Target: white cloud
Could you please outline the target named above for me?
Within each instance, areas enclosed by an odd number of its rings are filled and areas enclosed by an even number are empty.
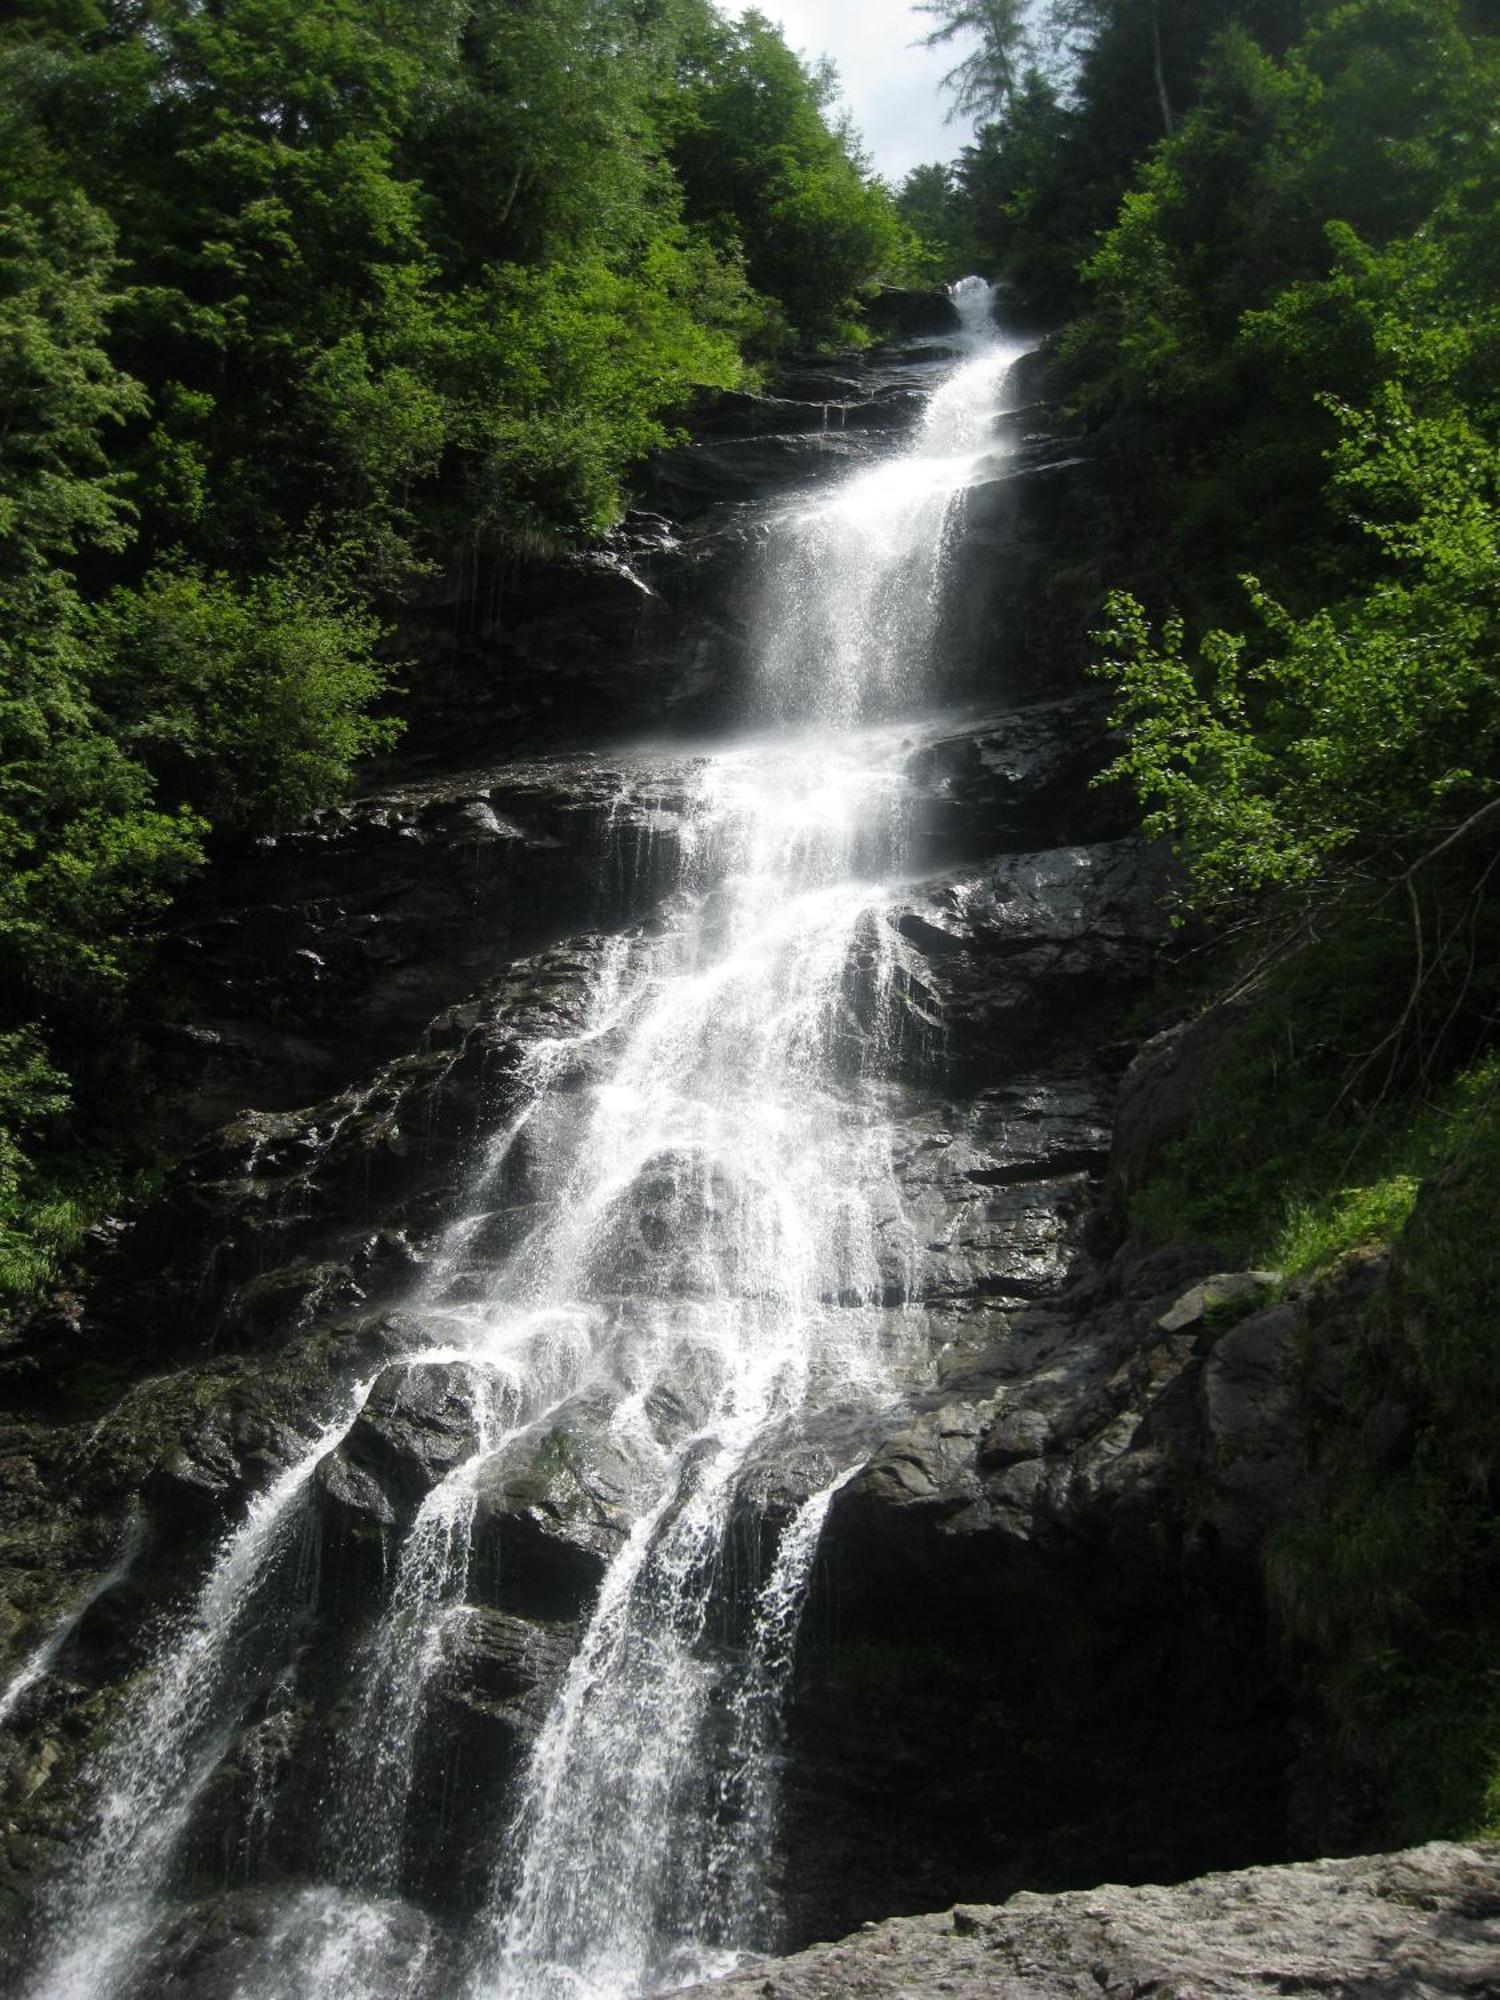
[[[844,98],[878,173],[894,183],[918,163],[952,159],[971,135],[967,124],[944,124],[945,103],[939,81],[964,51],[960,44],[929,51],[915,45],[932,23],[903,0],[759,0],[759,10],[781,24],[789,45],[807,57],[830,56],[838,68]]]

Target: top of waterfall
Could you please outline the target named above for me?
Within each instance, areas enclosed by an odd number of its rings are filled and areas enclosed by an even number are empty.
[[[947,289],[959,315],[963,333],[974,335],[993,331],[993,309],[997,288],[987,280],[976,275],[969,275],[957,280]]]

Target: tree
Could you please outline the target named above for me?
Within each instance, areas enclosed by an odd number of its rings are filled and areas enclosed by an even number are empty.
[[[1252,623],[1240,631],[1212,621],[1200,639],[1180,615],[1155,636],[1135,595],[1115,597],[1106,659],[1131,743],[1118,768],[1183,844],[1205,903],[1362,873],[1399,875],[1488,819],[1500,780],[1500,606],[1494,556],[1500,537],[1500,320],[1492,279],[1500,249],[1500,151],[1490,118],[1496,54],[1466,37],[1448,0],[1357,0],[1328,14],[1279,65],[1240,32],[1225,38],[1198,107],[1144,169],[1093,269],[1108,312],[1109,392],[1137,494],[1145,455],[1167,472],[1158,490],[1177,573],[1209,598],[1219,547],[1275,565],[1278,581],[1248,581]]]
[[[0,214],[0,610],[0,1028],[12,1029],[50,996],[87,1001],[95,984],[117,978],[135,924],[162,904],[167,884],[199,858],[198,824],[189,814],[158,810],[149,774],[115,740],[97,703],[85,612],[68,566],[92,550],[120,550],[131,538],[130,510],[108,456],[107,436],[145,406],[141,387],[113,365],[106,350],[115,259],[112,232],[99,212],[75,196],[59,204],[45,224],[12,207]]]
[[[703,225],[722,248],[742,250],[751,284],[781,304],[792,327],[814,339],[848,335],[860,290],[873,282],[902,249],[902,232],[889,197],[879,184],[866,180],[849,133],[830,129],[823,113],[835,84],[830,72],[805,66],[766,18],[750,10],[737,23],[715,19],[686,53],[682,93],[669,110],[669,154],[683,185],[687,217]]]
[[[953,96],[949,117],[995,118],[1007,111],[1033,53],[1027,0],[918,0],[915,11],[935,18],[938,24],[922,38],[922,47],[945,47],[961,37],[976,36],[979,44],[942,78],[942,87]]]

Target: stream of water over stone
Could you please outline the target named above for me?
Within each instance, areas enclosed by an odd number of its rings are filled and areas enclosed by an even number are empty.
[[[496,1813],[489,1880],[452,1989],[470,2000],[617,2000],[669,1990],[776,1942],[766,1876],[775,1827],[778,1718],[822,1521],[850,1465],[831,1452],[817,1487],[771,1523],[765,1557],[740,1576],[730,1552],[747,1466],[817,1411],[880,1406],[919,1364],[923,1333],[909,1226],[892,1171],[887,1106],[902,940],[881,917],[907,870],[906,720],[931,705],[945,557],[958,499],[994,454],[1005,376],[1019,349],[993,332],[989,288],[968,279],[955,292],[963,323],[912,436],[877,463],[774,514],[762,549],[755,700],[762,731],[697,759],[682,817],[679,883],[652,919],[602,951],[583,1027],[527,1045],[519,1107],[486,1145],[411,1303],[408,1375],[438,1374],[465,1412],[463,1447],[389,1551],[384,1608],[355,1660],[354,1725],[319,1804],[321,1884],[292,1892],[235,2000],[383,2000],[431,1992],[422,1945],[403,1944],[399,1916],[411,1866],[413,1770],[431,1686],[465,1617],[481,1493],[549,1440],[591,1438],[616,1470],[621,1534],[572,1658],[507,1804]],[[291,1647],[299,1537],[314,1474],[355,1423],[367,1385],[224,1540],[197,1603],[162,1637],[100,1767],[100,1827],[51,1889],[31,2000],[109,2000],[128,1989],[132,1957],[165,1904],[175,1851],[245,1703],[246,1654]],[[533,1218],[500,1253],[492,1245],[508,1204]],[[256,1809],[274,1821],[274,1788]]]

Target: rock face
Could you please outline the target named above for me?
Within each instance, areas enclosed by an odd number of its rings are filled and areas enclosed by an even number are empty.
[[[134,1990],[228,1993],[249,1961],[274,1963],[289,1907],[333,1934],[355,1914],[373,1991],[399,1961],[422,2000],[453,1991],[456,1930],[485,1901],[497,1826],[662,1454],[693,1434],[703,1386],[684,1378],[621,1430],[592,1377],[512,1436],[456,1345],[432,1349],[433,1299],[460,1331],[510,1250],[566,1217],[553,1161],[574,1156],[609,1034],[591,1010],[616,969],[673,920],[668,895],[694,842],[695,730],[733,721],[769,503],[864,461],[911,414],[945,349],[914,303],[901,350],[792,370],[773,397],[724,396],[654,473],[648,508],[604,548],[488,585],[455,576],[417,623],[442,702],[372,793],[241,859],[218,905],[187,913],[138,1043],[172,1105],[160,1133],[182,1156],[155,1197],[99,1235],[87,1297],[62,1299],[0,1347],[0,1647],[28,1676],[0,1700],[0,1926],[21,1929],[39,1877],[87,1830],[86,1768],[153,1644],[267,1491],[290,1479],[297,1501],[281,1579],[290,1664],[251,1657]],[[1123,1198],[1194,1088],[1212,1022],[1134,1054],[1128,1017],[1165,951],[1167,865],[1088,783],[1109,755],[1103,715],[1051,640],[1071,453],[1023,412],[1029,442],[965,502],[942,641],[960,698],[989,671],[984,700],[906,727],[910,879],[867,917],[838,992],[841,1045],[860,1069],[877,966],[891,982],[878,1089],[892,1136],[877,1284],[856,1302],[862,1337],[911,1364],[887,1408],[839,1400],[769,1441],[739,1484],[730,1567],[753,1584],[792,1511],[857,1462],[830,1506],[791,1678],[772,1892],[791,1944],[965,1898],[1278,1859],[1321,1823],[1257,1565],[1304,1474],[1306,1336],[1381,1278],[1368,1262],[1313,1294],[1281,1293],[1274,1274],[1226,1272],[1212,1244],[1144,1255],[1119,1235]],[[405,1759],[410,1822],[350,1898],[316,1879],[338,1755],[371,1721],[359,1708],[403,1537],[447,1497],[464,1514],[463,1561]],[[599,1221],[615,1263],[689,1299],[696,1275],[673,1251],[688,1200],[667,1157],[630,1206]],[[1019,1905],[888,1934],[939,1954],[911,1991],[1023,1961],[1050,1920]],[[1079,1918],[1097,1956],[1067,1973],[1114,1991],[1106,1919]],[[860,1943],[830,1984],[729,1990],[869,1993]],[[570,740],[582,715],[620,742],[592,752]],[[1159,1990],[1227,1992],[1187,1970]],[[1012,680],[992,685],[998,629]]]
[[[756,2000],[885,2000],[885,1996],[946,1995],[955,2000],[1074,2000],[1074,1995],[1161,1996],[1161,2000],[1246,2000],[1268,1993],[1291,1996],[1358,1995],[1361,2000],[1448,2000],[1500,1990],[1500,1848],[1436,1843],[1400,1854],[1212,1875],[1177,1888],[1109,1886],[1071,1895],[1018,1894],[1001,1907],[956,1907],[944,1914],[870,1926],[858,1936],[684,1991],[705,2000],[754,1995]]]

